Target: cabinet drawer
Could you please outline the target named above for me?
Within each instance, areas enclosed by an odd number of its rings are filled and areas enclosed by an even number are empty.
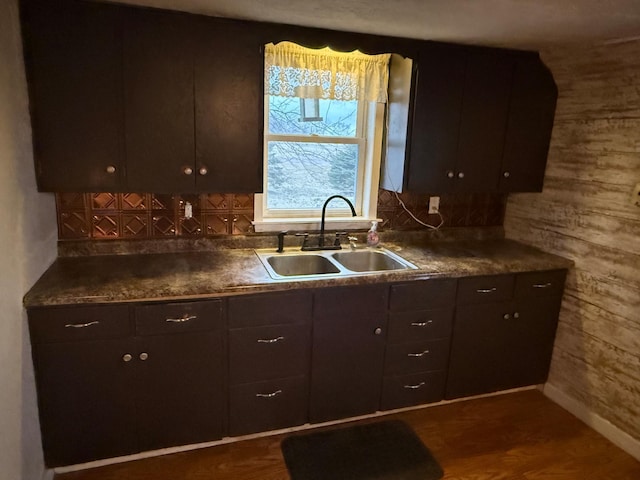
[[[130,334],[129,310],[127,306],[79,306],[75,307],[31,309],[28,313],[30,333],[32,343],[42,343],[117,338],[124,337]]]
[[[229,322],[230,328],[234,328],[281,324],[306,322],[310,321],[312,310],[312,296],[310,291],[293,292],[240,296],[229,298]]]
[[[563,291],[566,274],[566,270],[558,270],[556,271],[550,271],[534,272],[519,274],[516,279],[515,290],[515,295],[517,299],[561,295]]]
[[[307,420],[308,384],[306,376],[294,377],[241,385],[231,387],[230,392],[229,425],[230,435],[240,435],[263,431],[267,431],[304,424]]]
[[[230,379],[231,384],[252,382],[274,378],[281,378],[307,373],[310,347],[310,325],[306,324],[297,325],[284,325],[239,329],[231,329],[229,333]]]
[[[445,371],[437,371],[409,375],[393,376],[384,377],[381,404],[381,410],[387,410],[415,405],[437,402],[443,399],[446,379]]]
[[[384,371],[385,375],[392,374],[401,374],[417,372],[438,370],[446,368],[448,360],[450,339],[440,339],[442,340],[427,341],[387,346]]]
[[[446,279],[442,280],[436,280],[416,281],[408,283],[395,285],[391,287],[389,307],[391,311],[397,311],[445,307],[453,304],[455,300],[456,284],[456,279]]]
[[[508,300],[513,296],[514,284],[515,279],[514,275],[495,275],[489,276],[472,277],[460,279],[458,284],[457,303],[462,304],[481,303]]]
[[[389,320],[387,340],[390,344],[449,337],[452,329],[453,307],[433,310],[426,310],[391,313],[389,316]]]
[[[148,335],[215,330],[224,329],[223,304],[221,300],[210,300],[199,302],[188,302],[148,305],[136,307],[135,313],[136,335]]]

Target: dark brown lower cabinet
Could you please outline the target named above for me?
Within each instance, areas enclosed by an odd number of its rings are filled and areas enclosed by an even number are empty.
[[[123,355],[133,351],[133,340],[125,338],[68,343],[67,342],[33,345],[33,357],[37,381],[39,410],[45,464],[50,467],[80,463],[103,458],[114,457],[133,453],[137,450],[136,413],[133,395],[136,385],[135,373],[132,363],[123,361]]]
[[[440,401],[443,397],[448,363],[454,303],[456,294],[456,281],[452,279],[433,280],[412,282],[390,286],[390,295],[389,331],[387,341],[384,369],[384,379],[381,403],[381,409],[386,410]]]
[[[222,331],[201,332],[137,338],[135,351],[138,356],[135,365],[138,383],[134,390],[137,409],[136,420],[138,435],[138,450],[142,451],[215,440],[224,437],[226,420],[226,395],[225,380],[226,358]]]
[[[305,424],[308,420],[308,395],[312,297],[310,290],[294,292],[270,293],[233,297],[229,299],[229,431],[231,435],[241,435]]]
[[[80,463],[160,448],[220,439],[226,432],[226,352],[221,300],[142,306],[67,307],[31,310],[29,314],[45,463],[50,467]]]
[[[564,272],[559,271],[542,274],[522,274],[515,277],[515,298],[507,301],[458,305],[455,316],[446,393],[448,399],[498,391],[511,388],[544,383],[547,378],[560,308],[562,287],[564,282]],[[478,290],[483,292],[492,288],[488,283]]]
[[[226,435],[236,436],[356,416],[544,382],[547,378],[566,271],[553,271],[414,281],[391,284],[357,285],[254,294],[190,302],[36,308],[29,310],[29,324],[33,350],[45,460],[48,467],[74,464],[150,450],[217,440]]]
[[[388,285],[376,285],[363,287],[340,287],[320,290],[315,294],[309,420],[314,423],[372,413],[379,410],[386,337]]]

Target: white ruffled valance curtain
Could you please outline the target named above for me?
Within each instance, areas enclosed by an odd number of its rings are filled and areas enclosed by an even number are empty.
[[[387,97],[389,54],[369,55],[357,51],[345,53],[333,51],[328,47],[321,49],[311,49],[289,42],[281,42],[276,45],[268,44],[265,49],[265,92],[271,95],[308,98],[346,100],[359,100],[386,103]]]

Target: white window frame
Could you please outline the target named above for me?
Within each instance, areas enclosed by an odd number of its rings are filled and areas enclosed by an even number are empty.
[[[344,143],[360,145],[356,189],[356,210],[357,216],[353,217],[347,205],[338,199],[332,202],[332,208],[326,211],[325,229],[360,229],[369,227],[371,221],[376,220],[384,119],[384,104],[372,102],[358,101],[358,117],[355,137],[340,137],[297,135],[277,135],[269,133],[268,116],[269,95],[265,95],[264,140],[264,170],[263,191],[267,192],[268,154],[267,141],[280,140],[290,140],[314,143]],[[256,232],[267,232],[287,230],[307,231],[319,230],[320,224],[321,210],[286,210],[270,211],[266,208],[266,194],[256,194],[254,201],[254,228]]]

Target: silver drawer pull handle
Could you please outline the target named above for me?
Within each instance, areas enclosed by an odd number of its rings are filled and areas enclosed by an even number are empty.
[[[67,324],[66,323],[65,328],[83,328],[99,324],[99,321],[93,321],[91,322],[86,323],[82,324]]]
[[[421,357],[425,355],[430,353],[429,350],[424,350],[423,352],[417,353],[411,353],[407,354],[407,356],[412,357]]]
[[[191,315],[185,314],[180,318],[168,318],[167,317],[166,322],[177,323],[181,323],[189,321],[194,319],[198,319],[196,315]]]
[[[431,320],[429,320],[425,322],[413,322],[412,321],[411,326],[421,327],[424,327],[434,322]]]
[[[541,284],[533,284],[533,288],[546,288],[551,286],[552,284],[548,282],[547,283]]]
[[[265,393],[258,393],[257,392],[256,397],[261,398],[272,398],[282,393],[282,390],[276,390],[275,392],[269,393],[263,394]]]
[[[270,344],[272,343],[276,343],[285,339],[285,337],[281,336],[276,337],[271,339],[259,339],[258,338],[257,343],[266,343]]]
[[[477,293],[491,293],[497,291],[497,289],[498,288],[494,287],[490,289],[477,289]]]
[[[404,385],[404,388],[407,389],[418,389],[422,387],[426,384],[425,382],[421,382],[415,385]]]

